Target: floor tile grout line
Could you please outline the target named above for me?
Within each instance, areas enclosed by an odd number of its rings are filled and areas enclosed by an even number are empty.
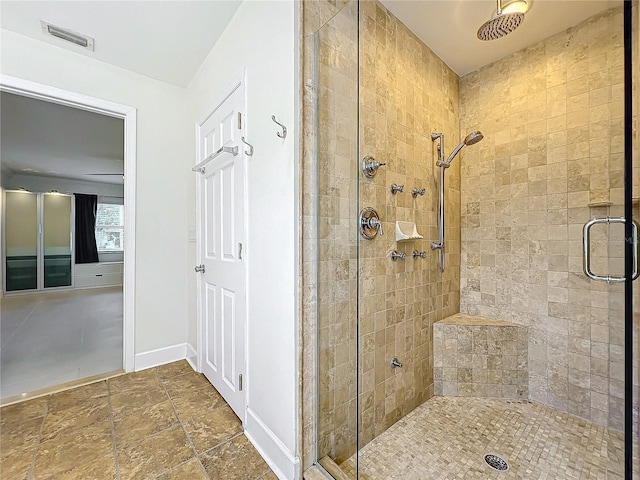
[[[45,408],[45,413],[43,417],[39,433],[37,439],[35,443],[34,448],[32,459],[27,476],[27,479],[30,480],[33,478],[33,472],[34,472],[37,455],[41,441],[43,435],[44,427],[48,413],[50,400],[51,396],[48,396]]]
[[[20,323],[13,333],[5,340],[5,346],[8,344],[13,337],[24,324],[32,315],[33,313],[37,308],[44,300],[43,299],[39,299],[36,304],[35,304],[31,310]]]
[[[164,390],[168,398],[178,422],[184,433],[194,453],[194,457],[198,462],[203,472],[206,479],[211,480],[203,465],[201,461],[197,450],[191,438],[183,424],[179,414],[176,408],[172,398],[157,372],[155,371],[157,377],[160,384]]]
[[[112,440],[113,446],[114,464],[115,468],[116,480],[120,480],[121,476],[120,475],[118,458],[117,441],[115,430],[115,425],[114,420],[113,409],[111,403],[111,390],[110,385],[108,379],[106,382],[108,396],[109,412],[109,417],[111,429]]]
[[[211,453],[214,450],[225,444],[226,444],[239,437],[243,435],[244,435],[244,431],[242,431],[225,440],[201,452],[200,455],[205,454]]]
[[[178,419],[180,425],[183,429],[196,454],[196,457],[199,462],[201,467],[204,472],[207,479],[210,478],[204,467],[200,458],[201,455],[209,453],[223,445],[229,443],[240,436],[244,435],[244,426],[241,431],[229,438],[221,442],[202,452],[198,452],[195,448],[187,431],[182,422],[182,420],[176,409],[172,398],[167,391],[167,395],[169,396],[171,404]],[[255,480],[259,480],[269,474],[271,471],[267,464],[267,470],[262,474],[255,478]],[[195,389],[198,391],[210,388],[216,388],[212,385],[204,385],[201,387]],[[175,375],[164,380],[168,381],[183,375],[188,375],[192,373],[190,373]],[[161,384],[166,392],[166,388],[163,381],[158,375]],[[212,411],[218,408],[222,408],[228,405],[225,400],[225,405],[215,407]]]

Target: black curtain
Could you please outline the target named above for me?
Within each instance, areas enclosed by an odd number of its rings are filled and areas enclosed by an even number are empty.
[[[75,200],[75,264],[88,263],[94,263],[99,261],[95,235],[95,230],[97,206],[97,195],[74,194]]]

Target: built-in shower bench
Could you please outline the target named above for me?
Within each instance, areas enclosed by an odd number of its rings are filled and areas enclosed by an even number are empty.
[[[528,398],[528,327],[506,321],[459,313],[434,323],[434,391],[436,395],[447,396],[468,396],[519,399],[523,400]]]

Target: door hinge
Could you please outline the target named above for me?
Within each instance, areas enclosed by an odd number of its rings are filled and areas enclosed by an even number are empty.
[[[243,247],[242,243],[238,243],[238,256],[239,260],[242,260],[242,253]]]
[[[241,130],[242,128],[242,113],[240,112],[238,112],[238,129]]]
[[[239,374],[239,391],[242,391],[243,389],[243,375],[241,374]]]

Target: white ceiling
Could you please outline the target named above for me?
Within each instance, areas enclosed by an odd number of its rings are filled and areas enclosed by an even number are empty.
[[[451,68],[461,77],[466,74],[527,47],[577,24],[601,11],[622,5],[622,1],[580,0],[530,0],[530,7],[521,26],[511,34],[498,40],[486,42],[478,40],[476,35],[478,28],[496,13],[496,0],[381,0],[386,7],[427,45]]]
[[[163,81],[183,87],[187,86],[204,59],[226,27],[242,0],[122,1],[107,0],[91,1],[21,1],[1,0],[0,5],[0,27],[95,58],[102,61]],[[476,33],[479,26],[495,14],[496,0],[380,0],[388,9],[405,24],[459,75],[466,74],[577,24],[600,11],[622,5],[621,0],[530,0],[531,7],[522,25],[509,36],[490,42],[477,40]],[[95,41],[95,53],[43,33],[40,24],[41,19],[62,27],[93,37]]]
[[[186,87],[224,30],[240,4],[242,0],[175,1],[11,1],[1,0],[0,5],[0,27],[39,40],[62,47],[152,78],[179,86]],[[41,19],[58,26],[93,37],[95,41],[95,52],[91,51],[43,33],[40,23]]]
[[[122,184],[122,179],[124,160],[124,125],[123,120],[35,99],[3,92],[0,95],[0,156],[3,170],[15,174],[38,175],[105,183]],[[106,173],[115,175],[88,175],[96,173]]]

